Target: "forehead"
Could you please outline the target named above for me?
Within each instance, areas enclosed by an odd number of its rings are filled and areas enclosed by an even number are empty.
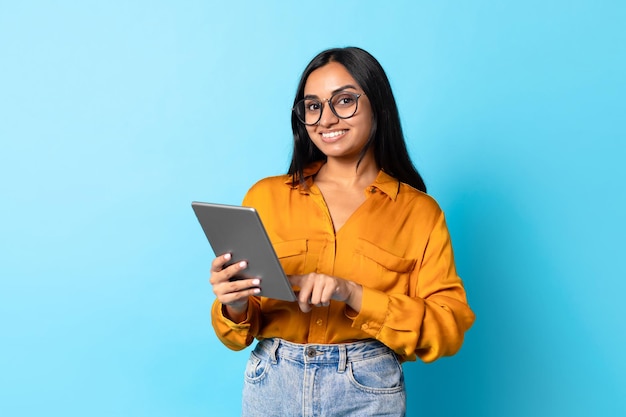
[[[336,62],[331,62],[311,72],[307,79],[304,90],[304,95],[315,95],[321,97],[328,97],[334,92],[347,86],[353,86],[352,90],[360,88],[352,76],[344,66]]]

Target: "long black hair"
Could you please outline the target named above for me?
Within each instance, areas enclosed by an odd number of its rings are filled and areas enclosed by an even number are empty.
[[[397,179],[421,191],[426,192],[425,183],[410,159],[402,130],[398,111],[388,78],[379,62],[365,50],[355,47],[328,49],[318,54],[308,65],[302,74],[294,101],[294,105],[304,97],[304,88],[310,73],[332,61],[343,65],[363,90],[371,104],[373,114],[372,127],[368,141],[362,150],[359,162],[372,145],[376,162],[383,171]],[[288,173],[293,177],[294,181],[304,182],[303,171],[306,166],[315,161],[326,160],[326,156],[311,141],[305,126],[298,119],[293,111],[291,121],[294,140],[292,158]]]

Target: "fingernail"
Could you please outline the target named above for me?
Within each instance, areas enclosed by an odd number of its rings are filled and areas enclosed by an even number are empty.
[[[260,284],[260,280],[258,279],[254,279],[252,282],[253,285],[258,285]]]
[[[230,253],[226,253],[224,256],[225,261],[226,260],[230,260],[231,256],[231,254]]]
[[[253,291],[253,293],[257,294],[260,293],[261,290],[259,288],[255,288]]]
[[[240,268],[245,268],[247,265],[245,261],[243,261],[239,263]]]

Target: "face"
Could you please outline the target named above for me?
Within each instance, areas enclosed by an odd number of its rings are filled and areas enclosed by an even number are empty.
[[[329,159],[334,158],[346,161],[357,161],[363,148],[367,142],[371,131],[373,114],[369,100],[366,95],[361,95],[358,99],[357,111],[352,117],[345,119],[338,118],[330,109],[327,99],[338,92],[346,92],[360,94],[365,93],[343,65],[335,62],[331,62],[317,69],[310,74],[306,82],[304,90],[304,96],[320,99],[323,103],[323,108],[321,118],[317,124],[306,127],[310,138],[314,143]]]

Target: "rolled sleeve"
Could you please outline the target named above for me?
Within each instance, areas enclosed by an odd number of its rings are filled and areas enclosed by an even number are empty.
[[[254,335],[258,332],[258,326],[256,318],[258,315],[258,305],[251,299],[248,309],[246,319],[240,323],[235,323],[223,314],[224,305],[217,300],[214,301],[212,308],[212,323],[215,333],[222,343],[230,349],[237,351],[242,350],[251,344],[254,339]]]

